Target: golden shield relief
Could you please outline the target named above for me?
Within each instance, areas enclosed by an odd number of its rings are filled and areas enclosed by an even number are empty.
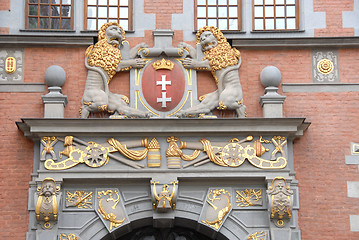
[[[208,226],[209,226],[217,230],[221,227],[232,207],[231,202],[231,195],[229,191],[225,189],[211,189],[208,194],[204,206],[205,211],[204,212],[204,218],[201,222]]]
[[[120,194],[118,189],[107,189],[103,190],[97,190],[96,211],[100,217],[103,221],[110,233],[123,224],[126,219],[128,218],[124,209],[123,203],[121,199]]]

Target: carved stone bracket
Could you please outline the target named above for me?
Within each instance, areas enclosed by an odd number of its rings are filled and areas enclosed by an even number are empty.
[[[285,227],[286,223],[290,220],[292,216],[293,202],[293,192],[287,184],[286,180],[282,177],[275,177],[272,182],[272,186],[269,186],[267,193],[268,195],[269,204],[270,218],[277,227],[281,228]]]
[[[35,193],[35,199],[36,205],[35,209],[36,219],[43,229],[50,229],[57,223],[58,219],[58,209],[60,198],[59,194],[60,186],[57,186],[56,181],[52,178],[45,178],[37,189],[37,193]]]
[[[166,212],[170,210],[174,210],[176,206],[177,193],[178,189],[178,181],[173,181],[168,184],[160,184],[160,182],[152,179],[151,183],[151,187],[152,199],[153,209],[158,211],[159,212]],[[158,188],[161,188],[160,192],[158,193]]]

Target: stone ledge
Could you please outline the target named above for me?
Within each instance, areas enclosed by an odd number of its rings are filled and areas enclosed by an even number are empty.
[[[295,138],[303,135],[303,131],[309,127],[310,123],[305,122],[305,118],[256,118],[234,119],[179,119],[175,118],[171,119],[74,119],[55,119],[33,118],[25,118],[20,122],[16,122],[19,129],[23,131],[25,136],[32,138],[38,138],[44,136],[54,135],[59,136],[73,135],[80,136],[144,136],[169,136],[173,135],[190,136],[207,135],[216,136],[241,135],[251,134],[266,135],[279,134],[291,138]]]
[[[311,38],[305,37],[297,38],[254,38],[232,39],[232,46],[240,49],[245,48],[253,48],[257,49],[270,48],[321,48],[325,47],[336,48],[344,48],[342,47],[348,48],[359,47],[359,37],[315,37]]]
[[[284,83],[282,84],[283,92],[288,92],[358,92],[359,90],[359,83]]]
[[[0,44],[2,48],[27,47],[87,47],[94,43],[93,37],[87,35],[83,36],[75,35],[55,35],[57,34],[49,35],[27,35],[0,35]]]
[[[33,92],[41,92],[41,93],[45,92],[46,85],[43,83],[13,83],[7,82],[9,83],[0,83],[0,92],[22,92],[26,93]]]

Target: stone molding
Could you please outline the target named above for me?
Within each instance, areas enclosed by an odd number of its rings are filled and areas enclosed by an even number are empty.
[[[131,134],[133,136],[138,136],[151,134],[162,135],[160,136],[179,134],[183,135],[200,134],[228,134],[228,132],[235,134],[275,134],[280,134],[289,138],[294,138],[302,136],[304,131],[309,127],[310,123],[305,121],[305,118],[256,118],[234,119],[140,119],[56,119],[32,118],[26,118],[16,123],[19,129],[23,131],[25,136],[35,139],[39,137],[51,135],[61,135],[92,136],[119,136]],[[91,132],[87,131],[91,128]]]

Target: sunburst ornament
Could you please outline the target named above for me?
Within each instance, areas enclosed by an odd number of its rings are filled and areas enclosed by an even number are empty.
[[[323,74],[328,74],[332,72],[334,68],[334,65],[332,61],[328,59],[323,59],[318,62],[317,67],[318,71]]]

